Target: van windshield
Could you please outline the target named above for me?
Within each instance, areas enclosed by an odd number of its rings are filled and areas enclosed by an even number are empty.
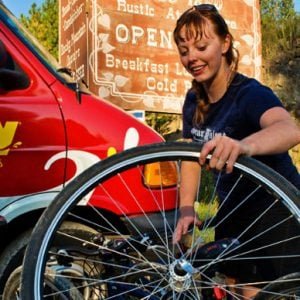
[[[62,72],[58,73],[57,71],[66,69],[67,68],[62,68],[56,60],[40,43],[18,20],[0,1],[0,17],[1,21],[7,25],[19,38],[40,60],[49,70],[52,73],[61,80],[66,81],[70,83],[74,81],[68,72]]]

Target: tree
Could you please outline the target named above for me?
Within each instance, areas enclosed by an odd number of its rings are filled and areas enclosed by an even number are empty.
[[[43,4],[39,8],[34,2],[29,11],[28,16],[21,13],[20,20],[24,25],[41,43],[57,60],[58,58],[58,0],[45,0]]]
[[[290,112],[294,113],[296,117],[300,119],[299,110],[300,99],[298,79],[300,75],[299,56],[299,48],[300,30],[300,16],[295,12],[293,0],[260,0],[261,7],[262,33],[262,54],[263,58],[265,83],[271,87],[278,95]]]
[[[295,15],[294,5],[293,0],[261,0],[260,3],[261,9],[261,13],[263,17],[266,16],[271,16],[275,21],[280,19],[285,18],[291,15]]]
[[[269,58],[275,56],[282,51],[291,51],[297,36],[297,18],[299,22],[299,19],[294,9],[294,5],[293,0],[261,0],[261,4],[262,34],[263,56]]]

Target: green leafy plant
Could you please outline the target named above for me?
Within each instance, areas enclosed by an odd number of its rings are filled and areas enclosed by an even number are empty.
[[[21,23],[32,33],[51,54],[57,59],[58,59],[58,11],[58,0],[45,0],[41,6],[42,7],[38,7],[36,3],[33,3],[27,15],[21,13],[20,19]]]

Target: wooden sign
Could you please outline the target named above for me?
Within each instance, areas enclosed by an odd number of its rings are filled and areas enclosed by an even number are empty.
[[[176,46],[173,41],[173,32],[177,18],[190,6],[204,3],[210,3],[215,5],[224,17],[235,39],[235,45],[240,53],[240,72],[260,80],[261,58],[261,45],[259,0],[227,0],[203,1],[179,0],[60,0],[60,59],[62,65],[76,70],[78,76],[86,81],[91,91],[125,109],[177,113],[181,113],[182,106],[186,91],[190,87],[191,77],[181,65],[178,55]]]

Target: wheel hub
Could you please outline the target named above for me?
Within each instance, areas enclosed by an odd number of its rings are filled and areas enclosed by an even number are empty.
[[[179,259],[181,260],[175,260],[169,267],[169,283],[172,289],[177,292],[181,292],[185,291],[189,289],[191,285],[193,275],[197,272],[194,268],[189,262],[184,259]]]

